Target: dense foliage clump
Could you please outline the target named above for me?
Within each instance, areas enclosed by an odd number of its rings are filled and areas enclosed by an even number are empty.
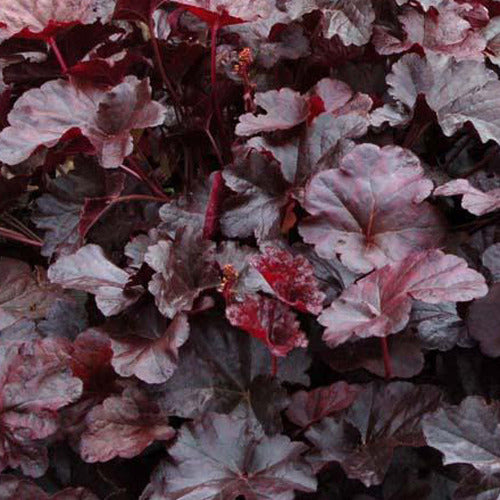
[[[500,2],[492,0],[4,0],[0,10],[0,499],[285,500],[378,500],[423,499],[492,500],[500,498],[500,104]]]

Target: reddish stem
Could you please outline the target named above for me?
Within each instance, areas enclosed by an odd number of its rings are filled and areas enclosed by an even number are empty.
[[[85,230],[80,233],[82,237],[85,237],[92,227],[101,219],[103,215],[107,213],[111,207],[118,203],[123,202],[147,201],[156,202],[163,202],[167,201],[162,197],[161,198],[156,196],[137,194],[133,194],[109,199],[105,207],[92,222],[85,227]]]
[[[387,380],[391,379],[393,375],[392,371],[392,367],[390,355],[388,346],[387,337],[383,336],[385,337],[381,337],[381,344],[383,356],[385,375],[386,380]]]
[[[5,238],[23,243],[37,247],[42,247],[44,242],[34,240],[25,236],[22,234],[16,231],[1,227],[0,228],[0,236]]]
[[[224,182],[222,174],[221,170],[215,172],[205,216],[203,232],[203,238],[209,240],[214,238],[218,228],[219,215],[221,207],[224,189]]]
[[[62,54],[59,49],[55,40],[54,37],[50,37],[48,41],[61,67],[63,74],[67,73],[68,69],[66,62]]]
[[[144,173],[136,161],[131,158],[128,158],[128,162],[130,163],[131,167],[122,166],[121,168],[125,171],[132,175],[136,178],[144,182],[148,186],[150,190],[165,201],[170,201],[170,199],[157,184],[150,179],[149,176]]]
[[[272,355],[271,362],[271,375],[274,377],[276,377],[278,372],[278,360],[277,356]]]
[[[149,24],[148,26],[151,40],[156,61],[160,74],[165,85],[170,93],[175,104],[174,109],[176,116],[177,121],[180,122],[179,112],[181,111],[180,99],[178,95],[170,81],[166,73],[162,60],[159,43],[155,35],[154,25],[154,21],[151,14],[149,20]]]
[[[216,58],[217,36],[219,28],[219,22],[217,21],[212,24],[211,29],[211,77],[212,93],[215,94],[214,89],[216,82]]]

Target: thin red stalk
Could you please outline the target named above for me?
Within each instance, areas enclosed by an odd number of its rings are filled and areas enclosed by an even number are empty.
[[[135,178],[141,181],[143,181],[143,178],[136,172],[132,169],[124,165],[121,165],[120,168],[126,172],[131,175]]]
[[[55,40],[54,37],[50,37],[48,41],[60,65],[63,72],[63,73],[67,73],[68,69],[66,62],[62,54],[59,49]]]
[[[392,371],[392,367],[390,355],[388,346],[387,337],[380,337],[383,356],[385,375],[386,380],[387,380],[391,379],[393,375]]]
[[[0,236],[5,238],[23,243],[37,247],[42,247],[44,242],[34,240],[25,236],[22,234],[12,230],[6,228],[0,227]]]
[[[215,94],[214,89],[216,82],[216,58],[217,36],[219,28],[219,24],[217,20],[211,27],[211,77],[212,93]]]
[[[278,360],[277,356],[272,355],[271,362],[271,375],[274,377],[276,377],[278,372]]]
[[[108,212],[111,207],[118,203],[123,202],[145,201],[160,202],[165,202],[165,199],[154,196],[138,194],[128,195],[111,199],[109,201],[107,205],[92,222],[92,223],[87,226],[85,232],[80,236],[84,237],[89,231],[98,221],[104,214]]]
[[[205,216],[203,234],[203,239],[213,239],[217,231],[219,218],[219,214],[222,203],[222,199],[224,191],[224,182],[221,170],[215,172]],[[212,99],[221,135],[223,135],[223,124],[217,96],[216,85],[216,51],[217,35],[220,24],[216,21],[211,27],[211,69]],[[222,167],[223,161],[214,139],[208,131],[208,136],[212,143]]]
[[[214,173],[213,182],[205,215],[203,234],[203,239],[213,239],[217,231],[218,227],[219,215],[222,199],[222,194],[224,190],[224,181],[220,170]]]
[[[211,27],[211,69],[212,103],[215,112],[217,123],[221,137],[221,141],[224,145],[226,143],[226,139],[224,125],[216,88],[217,82],[217,66],[216,62],[217,42],[217,36],[220,25],[217,20]],[[224,164],[221,161],[221,166]]]
[[[42,240],[32,231],[20,221],[16,218],[10,214],[4,213],[0,218],[4,221],[9,225],[10,225],[16,230],[33,240],[42,242]]]
[[[210,125],[210,120],[206,127],[205,131],[215,153],[217,157],[218,161],[221,166],[225,165],[224,164],[221,153],[217,144],[214,138],[209,129]]]
[[[155,35],[154,24],[154,20],[151,14],[149,18],[149,23],[148,27],[151,40],[156,61],[160,74],[165,85],[170,93],[175,104],[174,109],[176,116],[177,121],[180,123],[180,119],[179,114],[182,110],[181,109],[180,99],[178,95],[166,73],[165,68],[163,64],[159,45],[158,41]]]
[[[119,202],[138,201],[146,201],[161,202],[170,201],[170,198],[165,196],[160,197],[156,196],[137,194],[129,195],[119,197],[112,200],[110,204],[114,204]]]
[[[160,197],[165,201],[169,201],[170,198],[165,194],[159,186],[155,183],[145,174],[137,163],[133,159],[129,158],[128,160],[133,168],[124,167],[123,170],[128,172],[135,177],[146,183],[150,190],[154,193]],[[131,174],[133,170],[134,174]]]

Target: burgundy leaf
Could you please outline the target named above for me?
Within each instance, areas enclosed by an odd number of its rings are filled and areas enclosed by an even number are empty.
[[[410,325],[415,328],[417,336],[421,343],[423,348],[428,349],[437,349],[443,351],[449,350],[462,341],[464,336],[465,324],[458,314],[456,304],[449,302],[445,302],[438,304],[429,304],[424,302],[414,301],[410,321]],[[485,299],[476,299],[480,301]]]
[[[65,288],[84,291],[95,295],[96,303],[104,315],[110,316],[120,312],[135,302],[141,294],[141,290],[137,288],[126,294],[124,290],[130,277],[129,273],[113,264],[105,255],[101,247],[92,244],[84,246],[74,254],[60,257],[49,269],[48,276],[51,282],[60,285]]]
[[[427,444],[441,451],[444,456],[444,464],[465,463],[473,465],[478,471],[488,474],[495,474],[500,472],[500,452],[498,435],[500,427],[498,423],[500,419],[500,403],[496,400],[489,404],[482,398],[478,396],[470,396],[463,400],[460,406],[444,405],[431,415],[426,416],[423,423],[423,430]]]
[[[490,289],[488,294],[472,303],[468,311],[467,324],[468,331],[471,337],[479,342],[481,352],[487,356],[496,357],[500,356],[500,332],[498,327],[500,319],[500,283],[495,283]]]
[[[193,308],[194,302],[203,291],[218,286],[220,279],[214,261],[215,246],[212,242],[202,239],[200,234],[188,227],[178,231],[174,241],[161,240],[154,245],[148,247],[145,257],[145,261],[155,272],[149,284],[149,291],[154,295],[156,304],[161,313],[172,319],[178,312],[189,311]]]
[[[439,246],[442,238],[442,223],[439,215],[431,205],[422,202],[432,191],[432,182],[424,177],[418,158],[409,151],[393,146],[380,147],[364,143],[358,146],[341,161],[340,168],[321,172],[312,179],[306,188],[303,206],[312,215],[301,223],[300,232],[306,242],[314,244],[317,252],[322,257],[328,259],[340,254],[341,261],[350,269],[360,272],[367,272],[403,258],[416,251]]]
[[[451,55],[457,59],[484,59],[483,51],[486,47],[486,40],[481,30],[476,29],[475,24],[481,21],[486,24],[488,20],[488,11],[484,5],[444,0],[435,3],[432,11],[424,12],[409,6],[404,8],[402,13],[399,17],[399,21],[406,36],[403,41],[390,33],[390,29],[381,26],[375,28],[374,43],[380,54],[391,54],[406,51],[416,43],[426,51]]]
[[[482,262],[485,267],[487,267],[491,274],[494,282],[500,282],[500,243],[496,243],[496,244],[489,246],[483,254],[482,257]]]
[[[0,133],[0,160],[10,165],[16,164],[28,158],[39,145],[50,147],[56,145],[63,135],[69,131],[76,128],[89,139],[96,151],[100,163],[106,168],[119,167],[126,156],[133,152],[133,141],[130,133],[132,129],[140,129],[162,124],[167,110],[159,103],[151,100],[151,89],[148,79],[141,81],[134,76],[127,76],[123,83],[107,91],[96,88],[79,88],[70,81],[54,80],[46,83],[39,88],[24,93],[16,102],[8,117],[10,125]]]
[[[97,329],[88,329],[80,334],[73,343],[70,355],[70,363],[73,374],[83,382],[83,394],[79,401],[63,409],[61,417],[63,430],[73,448],[78,452],[81,435],[86,428],[85,418],[88,412],[95,406],[99,404],[110,395],[119,392],[120,388],[117,383],[115,374],[111,364],[112,353],[110,339]]]
[[[178,350],[187,340],[189,333],[189,324],[185,314],[177,314],[169,325],[161,331],[150,333],[161,335],[157,338],[147,338],[136,336],[118,337],[112,338],[113,359],[112,364],[116,371],[123,377],[129,377],[133,375],[146,382],[152,384],[165,382],[171,377],[177,366],[178,356]],[[148,326],[152,327],[154,323],[150,322]]]
[[[70,0],[66,1],[56,0],[13,0],[3,6],[0,15],[0,38],[8,38],[14,35],[23,37],[47,39],[54,35],[58,29],[76,24],[91,24],[100,19],[104,21],[109,19],[113,3],[100,0]]]
[[[411,110],[415,107],[418,95],[424,95],[428,105],[435,113],[445,135],[451,136],[468,121],[472,123],[483,142],[490,140],[500,142],[499,119],[500,102],[498,98],[500,86],[496,73],[486,67],[483,61],[456,61],[451,57],[435,54],[427,54],[426,59],[414,54],[407,54],[393,65],[392,72],[386,79],[390,87],[389,93],[395,100]],[[401,118],[396,119],[394,123],[410,121],[411,115],[405,112],[396,112]],[[398,111],[391,104],[378,109],[385,111]],[[377,109],[374,114],[380,113]]]
[[[220,222],[223,234],[230,238],[245,238],[255,235],[258,241],[263,241],[280,236],[282,215],[289,200],[289,190],[291,186],[285,179],[279,165],[275,162],[271,162],[263,155],[252,152],[242,158],[240,157],[234,165],[225,168],[223,172],[224,181],[228,187],[238,194],[230,196],[226,199]]]
[[[452,301],[467,301],[486,295],[488,290],[483,275],[469,268],[464,260],[452,255],[446,255],[437,249],[425,252],[413,254],[405,259],[376,271],[352,285],[320,315],[319,322],[326,327],[323,338],[329,346],[334,347],[349,340],[372,337],[384,337],[402,330],[409,320],[413,299],[433,304]]]
[[[304,15],[317,10],[321,12],[323,16],[323,35],[328,38],[338,35],[345,45],[363,45],[367,43],[371,37],[373,20],[375,20],[375,14],[371,2],[366,2],[362,0],[334,0],[326,3],[321,0],[287,0],[286,5],[287,11],[290,15],[292,19],[298,19]]]
[[[266,246],[262,255],[251,257],[251,263],[259,272],[269,284],[279,299],[303,312],[309,312],[313,314],[320,314],[325,295],[319,290],[312,265],[301,255],[293,256],[289,253],[276,247]]]
[[[72,376],[64,346],[58,342],[47,340],[27,345],[0,345],[0,353],[2,368],[0,376],[1,421],[0,444],[0,470],[9,467],[20,467],[25,474],[35,477],[43,475],[48,465],[47,452],[42,442],[38,441],[51,435],[58,429],[57,410],[78,399],[82,392],[82,384],[80,380]]]
[[[474,187],[465,179],[457,179],[440,186],[434,190],[434,195],[446,196],[463,195],[462,202],[462,207],[475,215],[483,215],[494,211],[500,209],[500,188],[494,189],[488,192],[484,192]]]
[[[343,382],[338,382],[329,386],[316,388],[308,392],[304,391],[299,391],[293,394],[290,404],[285,414],[289,420],[302,428],[306,428],[315,423],[320,421],[324,418],[346,409],[354,402],[360,392],[360,388]]]
[[[87,234],[94,225],[113,205],[122,193],[125,188],[125,179],[124,174],[120,172],[121,173],[115,173],[109,176],[106,188],[106,196],[100,197],[85,198],[84,204],[80,213],[80,218],[78,226],[78,232],[82,240],[87,236]]]
[[[230,500],[242,494],[246,500],[290,500],[294,498],[293,490],[306,491],[316,491],[316,481],[310,469],[300,457],[307,447],[302,443],[292,442],[287,436],[281,435],[267,438],[255,419],[209,413],[201,422],[188,423],[181,428],[177,441],[169,450],[176,464],[162,463],[154,473],[151,482],[142,494],[142,499],[161,499],[216,498],[223,495]]]
[[[483,474],[474,469],[463,478],[454,493],[454,500],[497,500],[500,494],[500,476],[494,475]]]
[[[280,164],[286,180],[296,185],[302,185],[311,174],[332,166],[348,139],[360,137],[366,133],[369,125],[368,111],[372,108],[373,101],[368,95],[353,92],[349,86],[339,80],[324,78],[317,83],[308,93],[309,102],[308,127],[292,139],[288,137],[281,141],[272,136],[254,137],[247,141],[248,147],[271,153]]]
[[[116,457],[131,458],[139,454],[148,446],[156,440],[169,440],[175,435],[175,431],[168,425],[168,418],[154,401],[150,399],[144,391],[135,387],[130,387],[125,389],[121,396],[112,396],[108,398],[100,405],[94,407],[87,416],[87,429],[82,436],[80,452],[83,459],[88,462],[104,462]]]
[[[85,199],[106,195],[108,181],[106,179],[105,172],[98,165],[88,161],[78,161],[74,170],[47,182],[46,191],[36,202],[36,207],[32,219],[38,228],[45,230],[42,255],[49,257],[55,254],[69,254],[75,252],[81,244],[78,229],[80,215]]]
[[[394,449],[398,446],[425,446],[425,441],[422,429],[422,419],[428,413],[435,411],[440,402],[441,394],[437,388],[430,386],[418,386],[405,382],[395,382],[385,386],[381,384],[372,383],[367,386],[347,411],[345,418],[339,420],[329,417],[314,425],[306,432],[307,439],[312,442],[316,449],[308,457],[316,470],[329,461],[339,462],[349,478],[360,480],[366,486],[380,484],[383,480],[391,461]]]
[[[8,474],[2,474],[0,477],[0,500],[26,500],[30,499],[43,500],[99,500],[96,496],[88,490],[82,487],[74,488],[67,488],[59,492],[52,494],[48,494],[32,481]]]
[[[48,282],[45,271],[40,268],[31,269],[29,265],[21,261],[4,257],[0,257],[0,280],[1,284],[0,295],[0,331],[23,319],[40,319],[45,318],[54,302],[63,295],[61,288]]]
[[[308,343],[307,338],[302,331],[294,313],[286,306],[276,300],[259,295],[248,295],[240,302],[236,302],[226,307],[226,315],[231,324],[245,331],[265,344],[274,356],[285,356],[294,349],[300,347],[307,347]]]
[[[180,196],[176,199],[163,205],[159,211],[160,217],[164,224],[161,224],[161,230],[165,230],[171,238],[174,238],[177,230],[188,226],[193,230],[200,232],[204,229],[205,214],[214,177],[212,174],[209,182],[197,183],[193,191],[186,196]]]

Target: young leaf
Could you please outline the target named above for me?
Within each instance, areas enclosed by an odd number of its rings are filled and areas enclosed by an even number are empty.
[[[272,246],[266,246],[262,255],[255,256],[250,259],[251,263],[269,284],[280,300],[302,312],[309,312],[313,314],[320,314],[325,295],[319,290],[312,265],[301,255],[293,256],[286,251]]]
[[[294,313],[286,306],[276,300],[259,295],[246,295],[242,301],[234,302],[226,308],[226,316],[232,325],[242,329],[265,344],[274,356],[285,356],[295,348],[307,347],[308,343],[307,338],[302,331]]]
[[[293,127],[301,123],[306,120],[309,114],[309,107],[307,99],[305,97],[289,88],[283,88],[279,90],[273,90],[263,93],[257,93],[255,99],[255,104],[264,109],[266,113],[255,116],[254,114],[248,113],[240,116],[239,122],[236,128],[236,134],[242,136],[248,136],[263,132],[270,132],[278,130],[285,130]]]

